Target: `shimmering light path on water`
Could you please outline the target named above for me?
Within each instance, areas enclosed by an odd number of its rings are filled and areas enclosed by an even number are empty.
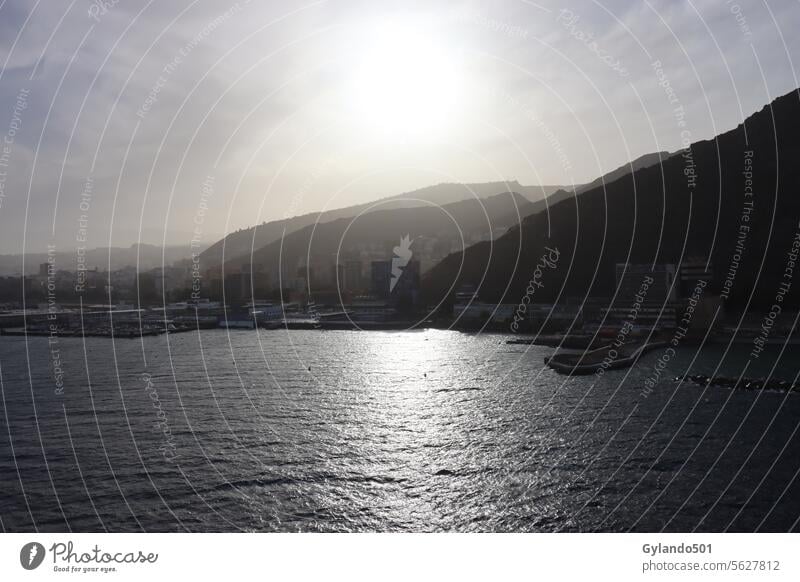
[[[800,434],[800,394],[742,392],[672,382],[696,354],[680,350],[654,392],[645,398],[640,390],[660,353],[651,353],[634,369],[566,379],[541,365],[551,349],[505,344],[506,337],[429,330],[415,332],[215,331],[113,341],[103,338],[59,339],[58,347],[64,372],[64,394],[56,395],[48,339],[0,338],[2,385],[0,441],[0,516],[4,530],[147,531],[402,531],[709,530],[790,530],[800,515]],[[708,347],[696,360],[692,372],[713,373],[724,350]],[[775,375],[793,378],[799,354],[785,353]],[[737,375],[742,350],[732,350],[720,371]]]

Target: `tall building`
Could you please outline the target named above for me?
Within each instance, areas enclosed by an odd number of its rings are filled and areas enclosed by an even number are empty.
[[[345,291],[359,291],[363,289],[362,270],[361,261],[355,260],[346,261],[344,268],[344,281],[342,284]]]
[[[402,272],[396,282],[391,294],[395,296],[410,294],[416,294],[420,286],[420,262],[416,260],[410,260],[402,270]]]
[[[613,303],[603,310],[607,322],[612,323],[626,320],[642,326],[674,327],[677,313],[676,308],[677,291],[676,270],[674,264],[633,264],[617,263],[616,268],[616,298]]]
[[[227,274],[224,279],[224,284],[225,302],[233,305],[242,304],[252,299],[252,277],[250,272],[235,273]]]
[[[371,261],[370,291],[373,296],[385,299],[389,297],[390,291],[391,277],[392,261],[381,260],[383,261]]]
[[[677,296],[676,271],[674,264],[644,264],[616,263],[617,306],[622,307],[635,302],[638,294],[642,293],[644,301],[651,303],[662,303],[675,301]],[[653,282],[648,282],[650,278]]]

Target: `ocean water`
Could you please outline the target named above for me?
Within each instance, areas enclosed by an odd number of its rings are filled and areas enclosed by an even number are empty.
[[[0,337],[0,524],[4,531],[795,531],[800,515],[800,393],[738,391],[674,382],[672,377],[685,371],[738,375],[748,355],[747,347],[680,348],[649,395],[641,391],[662,351],[650,352],[635,368],[569,379],[541,365],[550,348],[505,344],[508,336],[431,330],[398,332],[212,330],[138,339],[61,338],[52,346],[43,338]],[[775,348],[748,366],[747,376],[773,375],[791,380],[799,369],[800,353]],[[58,385],[54,376],[53,357],[57,354],[62,374]]]

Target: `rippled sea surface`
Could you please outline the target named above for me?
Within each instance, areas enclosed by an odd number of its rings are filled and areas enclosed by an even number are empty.
[[[641,389],[661,352],[649,353],[636,368],[569,379],[541,366],[550,348],[506,344],[503,335],[475,335],[433,330],[412,332],[212,331],[140,339],[62,338],[52,347],[45,338],[0,337],[2,392],[0,427],[0,518],[5,531],[662,531],[797,531],[800,514],[800,394],[738,391],[673,382],[673,376],[684,371],[738,374],[748,348],[680,350],[649,397]],[[749,368],[747,376],[766,375],[777,359],[776,376],[791,379],[797,373],[800,354],[773,352]],[[63,370],[63,395],[57,394],[50,348],[57,348]]]

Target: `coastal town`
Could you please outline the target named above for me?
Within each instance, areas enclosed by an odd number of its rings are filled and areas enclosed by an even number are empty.
[[[434,328],[501,333],[519,336],[510,340],[583,349],[596,348],[613,341],[620,344],[643,336],[677,338],[677,343],[707,341],[751,343],[763,333],[763,314],[726,313],[723,297],[712,292],[713,268],[704,258],[692,258],[677,266],[672,264],[648,265],[620,263],[615,266],[615,294],[611,297],[565,297],[556,302],[537,301],[536,290],[547,282],[548,270],[557,268],[558,256],[552,250],[533,271],[527,293],[516,301],[490,302],[482,299],[480,289],[468,284],[458,285],[444,302],[437,305],[425,304],[420,262],[411,257],[402,267],[393,259],[330,265],[328,269],[299,266],[293,279],[272,284],[269,277],[248,267],[215,280],[197,277],[196,262],[191,259],[142,272],[130,267],[108,272],[96,268],[80,271],[56,270],[52,262],[42,263],[36,275],[0,278],[0,332],[6,335],[89,336],[128,338],[217,328],[238,329],[315,329],[396,330]],[[792,341],[792,313],[784,312],[774,327],[774,342]]]

